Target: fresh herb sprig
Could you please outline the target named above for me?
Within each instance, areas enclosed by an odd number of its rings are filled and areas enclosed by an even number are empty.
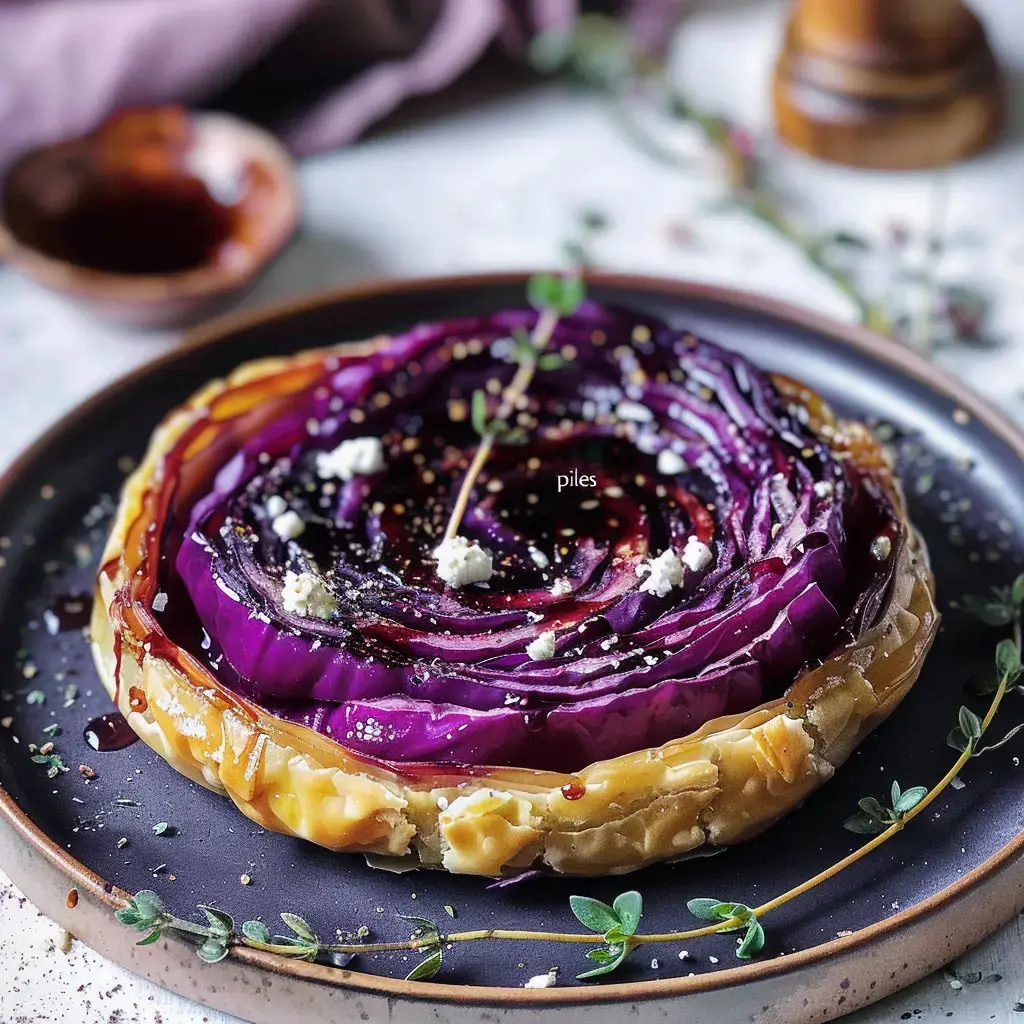
[[[1013,601],[1012,614],[1013,638],[999,643],[995,659],[999,680],[985,715],[980,718],[967,708],[961,708],[958,727],[965,743],[955,762],[938,783],[926,791],[920,786],[905,790],[892,783],[888,808],[875,798],[861,800],[859,813],[846,821],[846,827],[857,833],[874,833],[873,838],[818,874],[759,906],[708,898],[690,900],[688,910],[709,925],[670,933],[637,934],[643,908],[641,893],[630,891],[618,895],[611,906],[588,897],[570,896],[570,911],[589,931],[581,934],[525,930],[487,929],[445,934],[437,924],[424,918],[404,918],[416,926],[408,940],[376,943],[353,941],[322,943],[302,917],[282,912],[281,917],[293,936],[272,936],[263,921],[246,921],[237,935],[230,916],[215,908],[201,907],[210,923],[206,927],[171,916],[156,893],[146,890],[138,893],[116,914],[122,923],[147,932],[140,945],[156,941],[162,930],[174,930],[202,938],[197,954],[209,963],[223,959],[231,945],[241,945],[292,958],[314,960],[323,954],[367,954],[404,950],[424,953],[423,958],[410,973],[407,980],[424,980],[434,977],[443,965],[444,948],[464,942],[487,940],[534,941],[593,945],[596,937],[601,943],[584,955],[598,966],[577,976],[582,980],[612,973],[638,946],[686,941],[723,933],[742,931],[735,954],[741,959],[750,959],[762,951],[766,938],[760,918],[833,878],[881,846],[932,804],[952,783],[972,757],[1006,743],[1007,737],[991,747],[979,746],[1006,696],[1021,676],[1021,621],[1024,602]],[[1018,581],[1011,590],[1024,598],[1024,582]],[[368,932],[361,928],[354,938],[361,941]]]
[[[577,273],[565,276],[535,275],[529,279],[526,298],[539,315],[531,333],[519,332],[514,334],[512,352],[517,368],[512,380],[502,393],[494,415],[488,416],[486,393],[475,391],[471,401],[471,422],[481,436],[481,440],[459,489],[443,538],[449,541],[456,536],[467,508],[475,484],[494,447],[503,440],[515,443],[519,438],[509,424],[517,403],[526,394],[538,368],[558,368],[544,364],[545,356],[555,354],[544,352],[560,319],[574,313],[585,297],[585,284]]]
[[[597,967],[576,976],[579,981],[607,974],[615,970],[625,959],[636,944],[635,934],[642,915],[642,895],[636,891],[628,891],[617,896],[611,906],[592,898],[575,895],[570,897],[570,908],[577,919],[600,936],[604,943],[584,954],[588,959],[597,963]]]
[[[858,803],[860,809],[858,813],[846,819],[844,826],[847,830],[860,834],[877,834],[899,821],[928,794],[927,787],[919,786],[902,791],[899,783],[894,780],[891,785],[890,796],[891,802],[890,806],[884,806],[877,798],[870,796],[862,798]]]

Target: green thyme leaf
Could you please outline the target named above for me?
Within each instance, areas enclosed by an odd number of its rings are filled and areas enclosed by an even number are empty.
[[[150,890],[141,890],[135,894],[131,901],[138,912],[141,920],[148,921],[154,920],[164,913],[164,903],[158,894]]]
[[[965,685],[965,689],[970,695],[978,697],[988,696],[994,693],[998,688],[1000,680],[991,668],[972,674]]]
[[[512,336],[515,346],[515,361],[520,364],[528,362],[534,358],[537,354],[530,335],[528,331],[522,327],[515,327],[512,332]]]
[[[980,737],[982,732],[981,721],[977,715],[965,706],[961,706],[959,713],[959,727],[964,736],[970,740],[974,740]]]
[[[566,364],[564,357],[558,353],[552,352],[540,355],[538,362],[539,369],[546,371],[556,371],[564,368]]]
[[[549,309],[564,317],[575,312],[585,297],[585,286],[581,277],[574,275],[559,277],[551,275],[536,275],[530,278],[527,287],[527,295],[530,305],[539,311]]]
[[[569,900],[572,913],[583,925],[597,933],[602,935],[617,926],[621,927],[622,923],[616,910],[601,901],[587,897],[575,895],[571,895]]]
[[[894,780],[891,785],[890,795],[892,807],[896,809],[901,796],[901,788],[898,781]]]
[[[918,786],[910,789],[901,794],[894,803],[893,808],[897,814],[905,814],[916,806],[927,795],[928,791],[926,787]]]
[[[1014,604],[1019,607],[1024,606],[1024,574],[1020,574],[1014,581],[1011,588],[1011,599]]]
[[[135,926],[141,921],[137,910],[133,907],[129,906],[118,910],[115,913],[116,918],[123,924],[127,926]]]
[[[268,944],[270,943],[271,937],[269,929],[266,924],[261,921],[255,920],[248,920],[243,923],[242,928],[242,935],[252,941]]]
[[[175,830],[164,820],[153,825],[152,828],[153,833],[158,836],[169,835],[173,835]]]
[[[1001,676],[1005,676],[1009,683],[1013,683],[1021,674],[1022,669],[1020,652],[1014,641],[1009,639],[1004,639],[997,645],[995,658],[997,670]]]
[[[204,905],[199,905],[198,909],[202,910],[205,915],[214,934],[227,938],[232,932],[234,928],[234,922],[231,916],[217,909]]]
[[[617,896],[613,902],[612,908],[619,921],[619,927],[624,936],[634,935],[639,924],[642,913],[642,895],[636,891],[627,891]]]
[[[402,914],[398,915],[401,919],[411,923],[415,926],[414,937],[427,938],[432,938],[433,941],[439,941],[440,929],[436,923],[428,919],[414,915],[406,915]]]
[[[439,944],[410,971],[405,980],[410,981],[428,980],[436,975],[443,965],[443,949]]]
[[[986,625],[997,627],[1008,625],[1013,619],[1014,615],[1013,610],[998,604],[991,603],[977,606],[969,610]]]
[[[449,905],[443,905],[443,909],[450,918],[455,919],[456,913],[453,907]]]
[[[877,819],[870,817],[865,814],[861,813],[848,817],[844,822],[843,827],[847,830],[858,834],[867,835],[877,834],[885,830],[886,825]]]
[[[699,898],[688,901],[687,906],[690,913],[702,920],[716,920],[715,908],[720,906],[720,901],[715,899],[705,898]]]
[[[482,436],[488,432],[487,415],[487,405],[485,391],[478,389],[473,392],[471,402],[471,423],[475,431]]]
[[[608,974],[615,970],[624,960],[628,954],[630,948],[624,944],[614,944],[607,947],[607,957],[600,966],[589,971],[576,975],[578,981]],[[593,961],[598,958],[588,955]]]
[[[589,951],[585,954],[586,958],[602,964],[608,963],[614,959],[617,954],[613,953],[609,947],[605,945],[596,948]]]
[[[736,951],[736,956],[741,959],[750,959],[762,950],[765,942],[765,936],[763,928],[757,919],[751,918],[747,926],[745,934]]]
[[[956,726],[947,734],[947,745],[958,751],[962,752],[968,749],[970,741],[964,734],[960,727]]]
[[[197,955],[207,963],[214,964],[224,959],[228,953],[228,948],[225,942],[218,938],[211,938],[204,941],[202,945],[197,949]]]
[[[29,692],[26,696],[26,703],[30,705],[41,705],[45,702],[46,696],[42,691],[37,689]]]
[[[280,916],[282,920],[291,931],[296,935],[310,943],[316,943],[317,939],[307,922],[301,916],[286,912],[282,912]]]
[[[884,821],[884,809],[878,800],[873,797],[866,797],[858,800],[858,805],[863,812],[869,817],[879,821]]]
[[[52,723],[42,728],[42,732],[51,738],[60,735],[62,731],[60,725],[57,723]]]
[[[151,944],[157,941],[161,935],[161,928],[154,928],[142,939],[137,942],[136,945],[141,946]]]

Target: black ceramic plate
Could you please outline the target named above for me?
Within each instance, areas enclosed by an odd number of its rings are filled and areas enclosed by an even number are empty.
[[[1024,479],[1020,436],[945,379],[890,344],[779,306],[729,293],[642,279],[596,278],[590,290],[597,298],[649,310],[741,352],[762,366],[798,377],[826,396],[840,412],[893,427],[913,515],[930,548],[945,622],[919,682],[899,708],[822,790],[762,837],[712,857],[644,870],[625,879],[537,880],[494,891],[480,878],[421,872],[398,875],[370,869],[359,856],[338,855],[255,827],[226,800],[185,780],[141,743],[116,752],[96,753],[82,738],[87,721],[112,707],[94,672],[84,632],[62,610],[61,596],[89,593],[115,498],[131,457],[138,457],[159,417],[204,382],[247,359],[402,329],[417,321],[481,312],[522,302],[523,278],[510,276],[414,283],[317,300],[215,330],[94,399],[58,426],[8,475],[0,496],[0,715],[14,718],[0,733],[0,806],[15,803],[42,835],[29,837],[53,859],[58,849],[122,890],[156,889],[179,916],[192,917],[196,903],[216,902],[239,920],[288,910],[303,915],[321,936],[365,924],[382,940],[409,935],[397,914],[417,914],[450,924],[445,906],[453,908],[458,930],[487,927],[574,930],[567,899],[574,891],[609,901],[625,887],[644,894],[644,932],[689,928],[688,898],[710,896],[756,904],[786,890],[847,854],[864,840],[842,828],[861,796],[886,794],[891,783],[931,786],[956,758],[944,740],[964,700],[980,712],[985,705],[964,695],[965,680],[987,667],[999,635],[954,608],[956,598],[1010,581],[1024,564]],[[852,932],[867,940],[914,917],[914,907],[956,896],[967,873],[990,874],[1014,852],[1024,813],[1017,756],[1024,750],[1024,737],[967,766],[964,789],[950,789],[912,827],[844,874],[765,918],[768,941],[760,962],[742,970],[763,973],[776,958],[811,949]],[[455,985],[517,986],[557,964],[567,985],[583,966],[583,947],[479,941],[450,951],[441,978]],[[684,960],[679,945],[639,950],[609,981],[633,982],[730,972],[722,981],[741,982],[733,937],[718,936],[692,943]],[[71,771],[52,780],[29,756],[28,743],[45,743],[44,725],[60,726],[54,743]],[[401,978],[416,960],[405,953],[363,958],[360,971]],[[1011,696],[993,729],[999,735],[1024,715],[1022,698]],[[909,971],[907,979],[944,961],[941,948]],[[1009,903],[992,911],[992,927],[1016,909]],[[89,764],[99,777],[89,782],[75,769]],[[32,690],[45,694],[45,703],[28,703]],[[73,704],[64,699],[70,683],[78,688]],[[172,826],[163,836],[152,831],[159,821]]]

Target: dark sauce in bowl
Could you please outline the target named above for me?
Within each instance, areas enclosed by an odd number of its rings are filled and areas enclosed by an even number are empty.
[[[20,243],[50,257],[90,270],[127,275],[157,275],[181,273],[222,262],[239,223],[239,208],[252,167],[226,153],[205,153],[197,148],[193,126],[188,113],[175,107],[119,112],[89,136],[29,152],[12,167],[3,186],[2,217]],[[213,186],[204,170],[212,163],[219,172]]]

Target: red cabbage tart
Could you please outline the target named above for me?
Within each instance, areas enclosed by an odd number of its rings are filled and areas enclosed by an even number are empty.
[[[535,868],[582,876],[618,873],[756,835],[823,783],[913,686],[938,625],[931,572],[886,452],[865,425],[839,420],[811,390],[647,316],[588,302],[556,324],[547,354],[473,486],[457,535],[445,539],[446,524],[481,435],[516,371],[516,339],[534,328],[538,314],[526,309],[416,328],[402,335],[250,363],[209,384],[160,423],[140,466],[126,483],[99,575],[92,631],[99,674],[134,731],[183,775],[227,795],[259,825],[337,850],[388,856],[455,872],[500,876]]]

